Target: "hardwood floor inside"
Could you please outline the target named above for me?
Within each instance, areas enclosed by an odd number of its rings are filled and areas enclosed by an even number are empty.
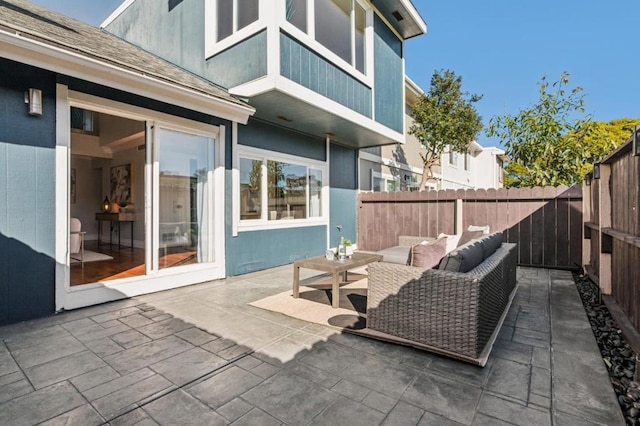
[[[141,276],[145,274],[145,249],[125,247],[118,248],[118,245],[102,244],[98,246],[97,241],[87,241],[84,249],[114,257],[110,260],[90,262],[84,262],[84,269],[80,263],[72,263],[71,270],[70,285],[75,286],[128,277]],[[161,269],[181,265],[197,263],[195,251],[177,248],[160,256],[159,263]]]

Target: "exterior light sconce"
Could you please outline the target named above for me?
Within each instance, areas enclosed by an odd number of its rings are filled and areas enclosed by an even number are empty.
[[[586,186],[590,186],[592,182],[592,175],[591,173],[587,173],[585,177],[585,182]]]
[[[640,125],[635,125],[633,133],[633,137],[632,152],[634,156],[640,156]]]
[[[593,179],[600,179],[600,163],[598,162],[596,163],[594,163],[593,170]]]
[[[38,116],[42,115],[42,91],[39,89],[29,88],[27,92],[25,92],[25,103],[29,105],[29,114]]]

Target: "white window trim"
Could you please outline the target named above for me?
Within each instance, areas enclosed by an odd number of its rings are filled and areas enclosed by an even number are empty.
[[[373,36],[373,9],[369,6],[359,0],[355,0],[365,11],[365,60],[364,67],[365,73],[360,72],[355,66],[345,60],[323,45],[315,39],[315,0],[307,0],[307,26],[308,34],[302,31],[286,19],[286,7],[280,8],[279,19],[279,24],[280,28],[297,40],[301,42],[314,52],[318,54],[342,70],[369,87],[373,89],[373,45],[374,41]],[[355,29],[354,25],[355,13],[352,12],[351,22],[352,26],[351,31],[351,37],[354,38]],[[355,40],[352,43],[352,58],[355,47]]]
[[[392,181],[396,183],[398,189],[400,185],[399,180],[395,177],[390,174],[380,172],[372,170],[371,173],[371,191],[374,191],[374,179],[377,178],[381,179],[385,182],[383,188],[380,192],[388,192],[387,185],[388,181]],[[397,190],[393,192],[397,192]]]
[[[245,232],[261,230],[292,228],[326,225],[329,223],[329,174],[327,162],[285,154],[238,144],[233,157],[234,170],[237,170],[239,176],[239,164],[240,158],[245,158],[264,161],[268,160],[284,162],[322,171],[323,177],[323,184],[321,194],[321,216],[317,217],[291,220],[267,220],[268,211],[263,209],[261,219],[240,220],[240,181],[234,182],[233,193],[234,204],[233,209],[234,225],[237,220],[237,228],[234,232]],[[263,162],[262,189],[263,205],[267,205],[264,201],[266,195],[267,180],[266,166]],[[307,212],[309,207],[307,199]]]
[[[205,0],[205,58],[209,58],[262,31],[267,27],[267,22],[264,17],[267,16],[266,6],[270,6],[269,2],[259,1],[259,9],[258,20],[239,30],[236,30],[237,24],[237,3],[243,0],[234,0],[233,15],[233,21],[234,30],[232,34],[222,40],[217,41],[217,0]]]

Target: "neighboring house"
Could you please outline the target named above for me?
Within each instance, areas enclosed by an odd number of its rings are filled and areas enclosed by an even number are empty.
[[[55,312],[214,279],[287,263],[298,258],[321,254],[343,236],[355,240],[357,149],[364,147],[402,141],[403,39],[424,33],[426,26],[409,0],[370,3],[322,0],[262,2],[245,0],[126,1],[107,22],[109,33],[21,0],[5,0],[0,3],[0,217],[0,324],[34,318]],[[71,251],[79,234],[84,237],[86,256]],[[81,222],[81,234],[72,233],[70,223]],[[104,200],[109,212],[100,212]]]
[[[361,149],[359,156],[359,188],[364,191],[409,191],[418,190],[422,175],[422,160],[420,154],[424,149],[421,144],[409,131],[413,123],[412,108],[418,97],[425,92],[410,79],[405,76],[405,142],[384,146]],[[440,160],[440,164],[433,167],[434,178],[426,183],[426,189],[438,190],[443,189],[462,189],[499,188],[503,186],[502,181],[503,172],[502,164],[507,158],[504,151],[498,148],[484,148],[474,140],[469,145],[467,153],[444,152]]]
[[[503,162],[507,161],[507,157],[504,150],[494,147],[484,148],[474,140],[468,147],[467,153],[460,153],[449,151],[443,153],[441,160],[441,167],[437,189],[480,189],[499,188],[503,187]]]
[[[361,0],[210,0],[185,1],[127,0],[102,24],[106,30],[217,84],[248,101],[257,111],[247,125],[232,128],[232,144],[227,147],[227,167],[231,172],[227,185],[226,250],[228,275],[240,274],[324,253],[325,248],[337,245],[341,236],[356,242],[357,153],[360,148],[398,143],[404,140],[403,45],[405,39],[426,33],[426,25],[410,0],[365,1]]]

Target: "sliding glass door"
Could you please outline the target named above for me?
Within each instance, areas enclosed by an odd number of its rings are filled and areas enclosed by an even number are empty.
[[[213,262],[215,259],[213,251],[215,235],[213,223],[214,211],[214,146],[215,140],[210,137],[178,131],[161,127],[156,129],[155,138],[157,165],[157,189],[158,199],[154,213],[158,225],[157,256],[157,269],[163,269],[192,264]]]

